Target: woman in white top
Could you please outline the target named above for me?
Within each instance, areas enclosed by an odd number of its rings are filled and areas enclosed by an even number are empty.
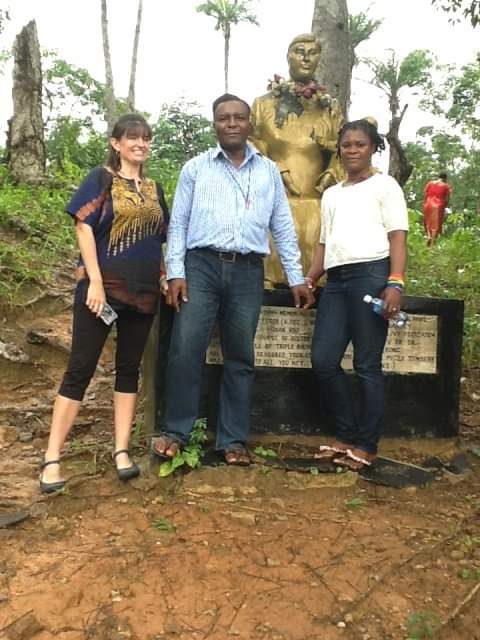
[[[382,356],[388,329],[388,321],[401,307],[407,249],[408,212],[402,190],[393,178],[375,171],[371,164],[372,154],[386,147],[374,124],[366,120],[358,120],[344,124],[339,134],[338,152],[347,174],[346,180],[325,191],[321,205],[321,230],[320,241],[306,279],[310,287],[326,271],[328,280],[319,301],[312,345],[312,365],[320,384],[327,407],[336,419],[336,438],[334,444],[321,446],[317,457],[357,471],[371,465],[376,458],[384,407],[384,395],[382,371]],[[361,408],[355,415],[349,382],[341,366],[341,361],[350,340],[354,351],[353,365],[361,387]],[[384,317],[373,312],[372,307],[362,300],[366,294],[382,298],[384,303]]]

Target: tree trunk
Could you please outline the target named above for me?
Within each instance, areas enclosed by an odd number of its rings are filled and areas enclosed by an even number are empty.
[[[31,21],[20,33],[15,40],[14,51],[13,86],[12,92],[13,102],[13,115],[9,122],[9,127],[7,139],[7,157],[11,174],[16,181],[31,184],[38,184],[43,180],[45,173],[45,151],[42,112],[42,83],[41,60],[37,31],[35,21]]]
[[[401,187],[405,185],[411,175],[413,168],[412,164],[408,160],[399,138],[399,129],[408,105],[405,106],[399,116],[392,116],[390,123],[389,131],[386,136],[390,148],[389,167],[388,174],[395,178]]]
[[[142,18],[143,0],[139,0],[138,5],[137,20],[134,39],[131,68],[129,88],[127,102],[128,110],[131,112],[135,111],[135,93],[136,71],[138,50],[141,24]]]
[[[348,10],[346,0],[315,0],[314,13],[312,23],[312,31],[320,40],[322,47],[321,58],[316,73],[316,80],[325,85],[331,95],[337,98],[345,117],[348,111],[350,100],[351,75],[354,62],[354,55],[348,25]]]
[[[101,21],[102,33],[104,56],[106,81],[105,86],[106,111],[107,123],[107,132],[110,134],[116,119],[116,109],[112,67],[108,33],[107,4],[107,0],[101,0]]]
[[[224,37],[225,42],[224,51],[224,83],[225,93],[228,93],[228,85],[229,63],[229,56],[230,34],[230,28],[227,26]]]

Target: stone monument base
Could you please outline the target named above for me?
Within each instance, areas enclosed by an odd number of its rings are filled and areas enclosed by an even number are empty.
[[[396,437],[422,436],[433,437],[450,437],[458,434],[459,396],[463,324],[463,301],[405,296],[402,307],[411,317],[406,329],[390,329],[383,362],[386,390],[386,409],[383,434]],[[256,339],[256,376],[251,421],[251,435],[269,433],[278,434],[329,435],[333,429],[332,419],[325,412],[318,384],[310,367],[310,346],[316,310],[298,311],[293,307],[290,290],[265,291],[261,318]],[[214,336],[207,355],[199,416],[207,416],[210,429],[215,429],[218,393],[222,370],[222,359],[218,339]],[[168,308],[161,306],[159,343],[155,386],[157,393],[155,430],[161,431],[164,410],[165,368],[172,314]],[[351,350],[347,350],[343,365],[347,372],[352,368]],[[354,397],[358,397],[358,386],[352,372],[351,379]]]

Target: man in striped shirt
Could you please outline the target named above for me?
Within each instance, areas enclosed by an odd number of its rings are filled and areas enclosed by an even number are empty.
[[[263,298],[263,258],[269,254],[268,235],[272,235],[290,286],[296,307],[308,308],[313,302],[312,293],[305,284],[295,229],[281,177],[274,163],[259,153],[247,140],[250,133],[250,109],[247,103],[236,96],[225,94],[213,103],[214,126],[219,145],[187,162],[180,175],[169,226],[167,252],[168,303],[177,310],[172,333],[167,372],[165,434],[153,440],[152,449],[159,457],[170,458],[187,442],[198,411],[203,363],[216,320],[219,324],[224,363],[220,394],[216,442],[216,448],[223,453],[228,464],[248,465],[250,460],[246,449],[254,374],[254,340]]]

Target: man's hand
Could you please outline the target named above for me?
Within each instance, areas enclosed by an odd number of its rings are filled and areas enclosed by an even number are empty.
[[[383,291],[380,297],[382,298],[384,305],[383,314],[386,319],[390,319],[394,316],[400,311],[402,298],[402,292],[398,289],[394,287],[386,287]]]
[[[180,302],[188,303],[188,298],[187,283],[184,278],[175,278],[168,281],[168,288],[166,296],[166,301],[168,305],[174,307],[178,313],[180,310]]]
[[[291,176],[290,171],[282,171],[281,174],[284,184],[289,194],[295,196],[300,196],[301,192],[296,185]]]
[[[291,287],[291,290],[294,301],[295,307],[298,308],[306,309],[310,307],[314,304],[315,300],[312,292],[306,284]],[[302,306],[302,299],[304,302]]]

